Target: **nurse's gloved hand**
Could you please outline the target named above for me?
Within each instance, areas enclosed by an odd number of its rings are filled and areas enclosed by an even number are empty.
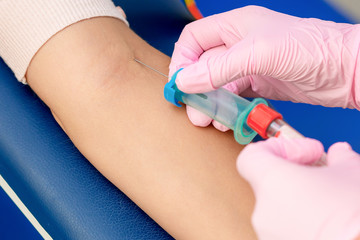
[[[212,123],[214,127],[221,131],[225,131],[229,130],[229,128],[212,119],[206,115],[189,106],[186,106],[187,114],[190,120],[194,125],[203,127],[207,126],[211,123]],[[201,59],[204,60],[214,55],[220,54],[225,51],[227,50],[225,46],[220,46],[208,50],[201,55]],[[233,92],[237,93],[237,89],[235,86],[235,89],[232,83],[222,86],[226,89],[232,92]]]
[[[230,88],[237,93],[241,93],[246,90],[245,96],[260,96],[271,99],[286,100],[333,107],[356,108],[360,109],[360,70],[359,63],[360,25],[337,23],[315,19],[294,17],[255,6],[249,6],[205,18],[191,23],[185,27],[175,47],[170,66],[170,77],[178,68],[185,67],[178,75],[176,83],[179,89],[185,92],[192,93],[204,92],[213,90],[231,82]],[[206,123],[203,117],[195,114],[192,118],[197,121]],[[222,51],[209,52],[221,46]],[[202,55],[208,52],[207,56]]]
[[[352,240],[360,234],[360,155],[354,152],[348,143],[336,143],[330,147],[327,156],[328,166],[318,167],[302,165],[313,162],[320,158],[323,153],[323,148],[320,142],[312,139],[294,139],[290,140],[284,139],[272,138],[267,140],[249,144],[244,149],[239,156],[237,162],[238,171],[252,186],[256,199],[255,209],[252,218],[252,222],[259,239],[296,240],[310,239],[315,240]]]

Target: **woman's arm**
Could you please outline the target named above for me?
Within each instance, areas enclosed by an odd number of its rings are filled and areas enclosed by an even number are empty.
[[[125,193],[176,239],[256,239],[250,221],[254,200],[254,196],[248,184],[238,175],[235,165],[236,158],[242,148],[235,142],[231,133],[221,133],[212,128],[200,129],[191,125],[182,109],[175,108],[163,99],[163,88],[167,79],[132,60],[136,58],[165,73],[168,71],[169,58],[150,46],[133,33],[122,21],[113,18],[99,17],[77,23],[63,30],[52,38],[41,48],[32,61],[26,76],[30,86],[50,108],[58,122],[77,147],[97,169]]]

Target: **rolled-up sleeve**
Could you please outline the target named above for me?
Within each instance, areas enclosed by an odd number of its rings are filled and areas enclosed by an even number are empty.
[[[26,80],[25,75],[28,67],[33,57],[43,44],[55,34],[68,26],[82,20],[102,16],[107,16],[120,19],[127,24],[125,14],[117,9],[111,0],[18,0],[2,0],[0,3],[0,55],[6,63],[12,70],[19,81],[26,84]]]

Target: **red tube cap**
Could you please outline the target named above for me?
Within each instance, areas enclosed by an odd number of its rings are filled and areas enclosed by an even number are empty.
[[[278,119],[282,119],[282,115],[264,104],[259,104],[253,108],[250,112],[248,116],[247,121],[248,126],[258,133],[259,135],[265,139],[267,139],[268,138],[266,133],[269,126],[274,120]]]

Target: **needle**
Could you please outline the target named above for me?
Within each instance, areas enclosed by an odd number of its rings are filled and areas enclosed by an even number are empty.
[[[134,59],[135,61],[152,70],[163,76],[167,78],[169,78],[168,76],[158,70],[153,68],[153,67],[150,66],[135,58]]]

